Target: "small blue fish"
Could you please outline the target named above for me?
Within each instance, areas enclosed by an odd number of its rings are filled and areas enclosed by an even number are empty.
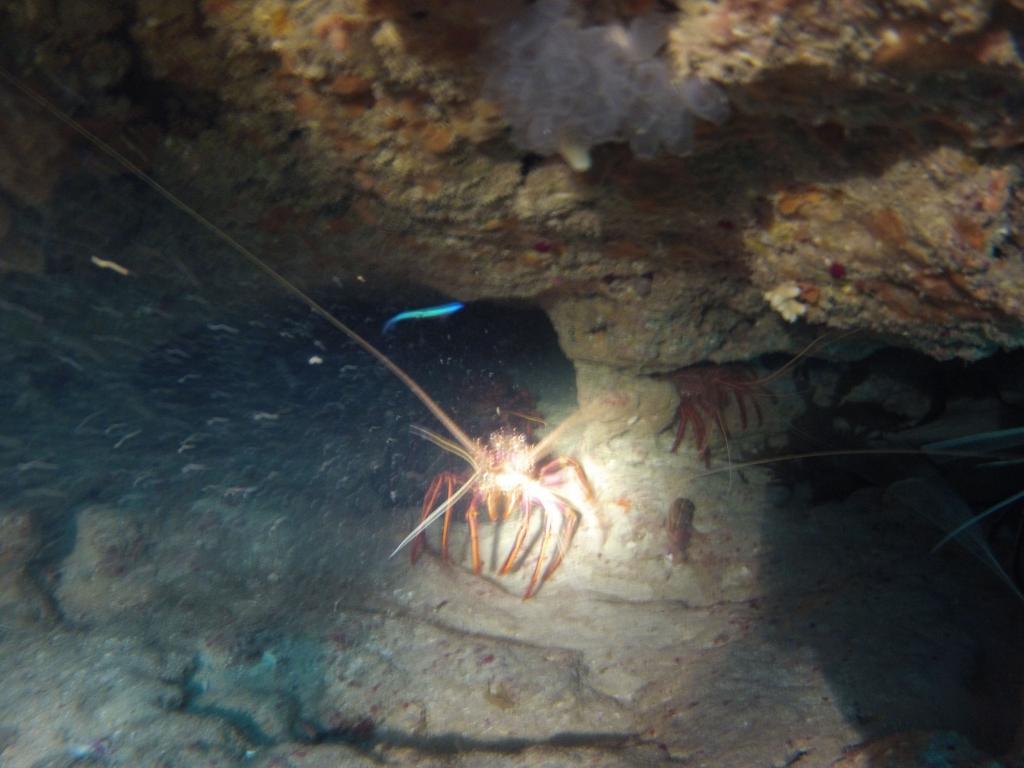
[[[456,312],[464,308],[464,304],[457,302],[452,302],[443,305],[401,312],[387,321],[383,327],[382,333],[387,334],[396,323],[406,320],[430,318],[447,316]]]

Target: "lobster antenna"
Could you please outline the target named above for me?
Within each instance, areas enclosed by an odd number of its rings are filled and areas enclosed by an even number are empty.
[[[111,145],[61,110],[47,99],[25,84],[4,68],[0,66],[0,78],[53,117],[71,129],[147,185],[172,205],[190,217],[267,275],[287,292],[293,295],[372,356],[386,368],[421,401],[459,443],[472,454],[478,447],[433,398],[415,382],[413,378],[376,347],[336,317],[320,303],[276,270],[224,230],[176,195]]]

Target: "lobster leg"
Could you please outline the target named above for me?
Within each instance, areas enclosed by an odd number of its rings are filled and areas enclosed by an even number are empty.
[[[549,543],[552,536],[552,524],[550,512],[545,508],[543,511],[543,528],[539,550],[531,578],[523,597],[524,600],[532,596],[536,588],[539,584],[538,580],[541,574]]]
[[[508,573],[514,565],[517,560],[526,536],[528,532],[531,517],[532,499],[525,493],[521,501],[522,511],[522,515],[520,525],[517,531],[513,546],[499,572],[499,574],[504,575]]]
[[[452,511],[451,506],[444,512],[441,540],[441,550],[440,555],[442,560],[446,562],[449,558],[448,549],[448,537]],[[453,492],[455,479],[450,473],[445,473],[446,495],[446,500],[451,498]]]
[[[540,583],[544,583],[551,577],[562,561],[572,539],[579,521],[579,515],[572,510],[567,509],[565,513],[567,516],[562,528],[555,552],[550,563],[541,578]]]
[[[446,499],[450,499],[453,493],[455,478],[450,472],[444,472],[434,478],[424,497],[421,515],[421,522],[431,513],[441,493],[442,488],[446,488]],[[423,531],[415,538],[410,549],[410,556],[412,564],[416,563],[420,555],[427,548],[426,532]],[[442,531],[441,552],[441,560],[447,560],[448,556],[447,544],[451,510],[445,512]]]
[[[438,496],[444,479],[444,474],[435,477],[432,481],[424,497],[421,515],[421,522],[431,511]],[[420,555],[426,548],[426,539],[425,532],[418,535],[413,542],[410,548],[410,556],[411,562],[414,566]]]
[[[473,573],[479,575],[482,569],[482,564],[479,549],[478,508],[478,495],[474,494],[472,499],[467,509],[465,516],[469,529]]]

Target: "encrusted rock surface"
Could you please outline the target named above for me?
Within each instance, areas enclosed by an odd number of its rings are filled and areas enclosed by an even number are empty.
[[[30,511],[18,509],[0,509],[0,610],[9,612],[20,621],[32,623],[52,618],[52,604],[30,573],[30,562],[38,553],[41,546],[41,538],[38,521]]]
[[[897,3],[680,1],[665,55],[679,77],[703,77],[721,86],[734,108],[727,125],[699,124],[693,156],[639,162],[623,144],[597,147],[590,172],[577,175],[558,158],[525,157],[509,140],[498,107],[479,99],[488,68],[487,35],[512,22],[520,6],[504,3],[350,0],[334,3],[235,2],[113,3],[86,17],[64,1],[19,3],[2,11],[4,47],[19,77],[52,98],[143,167],[306,286],[362,278],[380,290],[409,280],[463,299],[518,297],[536,301],[549,311],[569,358],[644,371],[665,371],[701,360],[729,360],[798,345],[791,331],[802,322],[870,332],[937,357],[975,358],[1023,343],[1024,308],[1016,288],[1022,277],[1020,161],[1023,73],[1019,42],[1024,20],[1019,4],[990,2]],[[111,172],[60,164],[73,139],[4,86],[5,111],[16,116],[17,154],[0,155],[0,182],[10,207],[39,205],[52,194],[58,174]],[[607,2],[577,6],[586,23],[610,25],[656,10],[654,2]],[[50,86],[59,80],[74,102]]]
[[[82,620],[100,610],[114,614],[139,606],[149,599],[148,573],[139,573],[149,569],[146,554],[146,539],[143,526],[139,521],[117,509],[97,506],[88,508],[79,513],[75,527],[75,547],[62,565],[61,582],[57,594],[65,616],[74,621]]]

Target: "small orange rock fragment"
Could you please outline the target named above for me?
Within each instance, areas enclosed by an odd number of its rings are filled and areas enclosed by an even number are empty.
[[[442,154],[450,150],[453,146],[455,137],[454,133],[450,127],[443,124],[433,124],[425,127],[421,133],[421,137],[424,147],[433,154]]]
[[[800,291],[800,300],[806,304],[817,305],[820,299],[821,293],[820,288],[816,285],[808,283],[799,283]]]
[[[898,213],[890,208],[880,208],[869,212],[865,221],[866,226],[871,235],[877,240],[881,242],[888,248],[903,248],[907,242],[907,235],[904,223]]]
[[[352,74],[339,74],[332,82],[329,88],[332,93],[347,97],[362,95],[370,92],[372,88],[372,81],[364,77]]]
[[[986,242],[986,234],[982,227],[973,220],[963,217],[956,217],[953,222],[953,230],[957,240],[971,249],[977,251],[982,249]]]
[[[341,14],[333,13],[328,13],[318,17],[313,23],[311,30],[313,35],[320,39],[325,39],[329,34],[332,29],[343,27],[344,18]]]
[[[981,202],[983,210],[988,213],[995,213],[1002,209],[1006,202],[1006,196],[1010,181],[1009,176],[1005,169],[992,173],[989,183],[987,191]]]
[[[815,187],[808,187],[803,189],[780,193],[776,205],[778,212],[786,217],[795,217],[807,212],[801,209],[820,203],[825,199],[824,194],[821,190]]]
[[[443,188],[443,184],[441,179],[434,177],[423,179],[419,184],[419,186],[427,197],[434,198],[439,194]]]
[[[974,57],[978,63],[993,67],[1011,67],[1016,65],[1018,60],[1017,45],[1013,34],[1007,29],[996,29],[981,35],[974,47]]]
[[[375,181],[373,177],[367,173],[362,171],[356,171],[353,177],[356,184],[362,191],[369,191],[373,189],[375,185]]]
[[[340,106],[340,114],[347,118],[354,119],[364,115],[372,106],[365,101],[353,101],[351,102],[346,102]]]
[[[418,102],[411,98],[403,98],[395,105],[398,112],[407,119],[414,120],[420,117],[420,106]]]
[[[273,36],[279,37],[288,34],[292,29],[292,25],[288,8],[284,7],[280,7],[273,10],[268,19],[270,31]]]
[[[338,14],[326,14],[315,21],[312,27],[313,36],[327,40],[336,51],[344,52],[348,46],[348,34],[344,24],[344,17]]]
[[[522,264],[528,268],[538,268],[546,265],[551,261],[550,257],[546,254],[539,253],[531,248],[520,252],[519,259]]]

